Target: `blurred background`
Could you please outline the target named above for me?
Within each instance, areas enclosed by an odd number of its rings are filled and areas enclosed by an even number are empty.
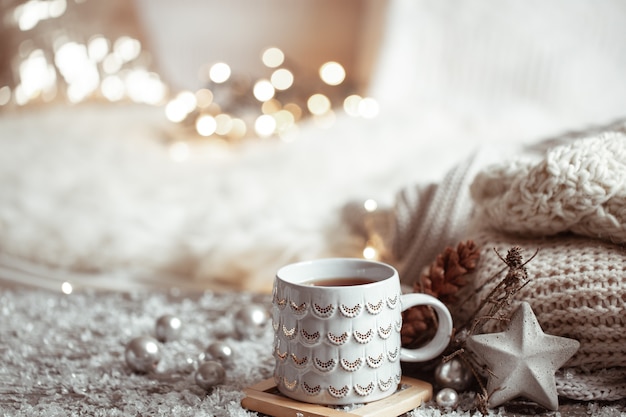
[[[120,289],[136,283],[266,290],[277,267],[290,261],[323,256],[376,256],[376,248],[351,233],[340,214],[343,207],[353,201],[366,202],[366,211],[391,205],[402,187],[441,180],[446,171],[484,146],[509,148],[624,118],[626,106],[626,4],[620,1],[562,0],[520,0],[459,2],[451,0],[301,0],[167,1],[163,0],[0,0],[0,276],[7,280],[58,288],[72,271],[89,275],[71,279]]]

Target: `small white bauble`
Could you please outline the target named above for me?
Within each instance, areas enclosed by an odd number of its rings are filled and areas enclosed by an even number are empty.
[[[207,348],[205,352],[205,359],[212,360],[220,362],[223,366],[228,367],[234,365],[234,352],[230,345],[224,342],[212,342]]]
[[[456,408],[459,403],[459,395],[454,389],[450,388],[444,388],[438,392],[435,398],[437,405],[443,408],[449,409]]]
[[[267,309],[261,306],[252,304],[244,306],[237,311],[234,320],[235,329],[239,337],[246,338],[253,337],[257,337],[261,335],[265,329],[269,318],[269,315]]]
[[[223,367],[219,362],[215,361],[208,361],[201,364],[196,371],[195,376],[195,381],[197,385],[206,390],[208,390],[224,382],[225,378],[225,371]]]
[[[158,341],[151,337],[147,336],[133,338],[127,345],[125,351],[125,356],[126,362],[134,371],[141,372],[151,372],[155,371],[161,356]]]
[[[174,340],[178,338],[180,334],[182,326],[182,323],[180,319],[172,315],[164,315],[159,317],[156,323],[155,333],[158,340],[162,342],[166,342]]]
[[[451,388],[457,391],[463,391],[467,390],[472,382],[473,378],[471,371],[463,362],[461,359],[455,357],[446,362],[442,362],[436,367],[434,375],[435,381],[440,387],[447,388]]]

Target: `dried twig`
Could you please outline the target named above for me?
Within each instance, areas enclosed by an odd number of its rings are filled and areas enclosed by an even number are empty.
[[[481,413],[486,414],[489,395],[477,369],[481,367],[465,348],[465,343],[468,337],[481,332],[485,323],[490,320],[509,320],[503,316],[502,310],[510,305],[516,294],[530,282],[525,265],[537,255],[538,250],[524,263],[520,247],[516,246],[508,251],[506,257],[502,257],[494,247],[494,251],[507,266],[495,274],[494,278],[508,268],[506,276],[497,284],[481,302],[478,307],[465,324],[460,327],[453,343],[454,351],[442,359],[446,361],[458,356],[469,368],[474,375],[481,389],[476,398],[477,408]],[[484,369],[488,373],[492,372],[488,369]]]

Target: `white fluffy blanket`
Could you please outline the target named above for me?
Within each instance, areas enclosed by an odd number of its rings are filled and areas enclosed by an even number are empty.
[[[508,116],[532,121],[524,131],[507,118],[488,119],[469,113],[454,115],[433,110],[419,114],[389,113],[373,120],[340,118],[330,131],[302,124],[300,138],[289,145],[276,140],[254,141],[228,148],[192,145],[190,158],[183,163],[173,161],[169,153],[172,140],[184,139],[166,121],[160,108],[137,106],[93,104],[73,107],[55,107],[9,113],[0,118],[0,265],[3,278],[25,281],[36,274],[45,285],[45,279],[72,280],[74,285],[98,285],[110,288],[125,288],[132,282],[183,286],[241,288],[265,291],[270,287],[276,267],[291,261],[324,256],[360,256],[365,242],[351,233],[341,220],[340,210],[346,203],[374,198],[382,205],[391,203],[398,189],[418,181],[437,181],[447,169],[480,145],[505,141],[505,145],[561,128],[544,120],[544,115],[517,111]],[[33,270],[32,263],[54,270]],[[67,271],[80,272],[81,276],[68,277]]]

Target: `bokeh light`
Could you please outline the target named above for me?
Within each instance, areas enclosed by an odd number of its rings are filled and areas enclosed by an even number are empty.
[[[265,79],[261,79],[256,82],[253,88],[253,94],[256,99],[262,102],[267,101],[273,98],[275,93],[274,87],[270,81]]]
[[[226,82],[230,78],[231,74],[231,69],[229,65],[223,62],[219,62],[212,65],[209,71],[209,77],[211,81],[218,84]]]
[[[283,64],[285,58],[284,54],[282,50],[276,47],[270,47],[265,50],[262,54],[262,61],[264,65],[270,68],[274,68],[278,67]]]
[[[291,71],[286,69],[282,68],[273,72],[270,79],[272,85],[278,90],[286,90],[292,86],[294,81],[294,77]]]
[[[331,107],[331,103],[328,97],[320,93],[316,93],[309,97],[307,101],[307,107],[313,115],[322,115],[328,112]]]
[[[329,61],[331,62],[327,62],[320,67],[319,74],[322,81],[329,85],[334,86],[341,84],[345,80],[346,74],[345,70],[342,65],[333,61]]]

